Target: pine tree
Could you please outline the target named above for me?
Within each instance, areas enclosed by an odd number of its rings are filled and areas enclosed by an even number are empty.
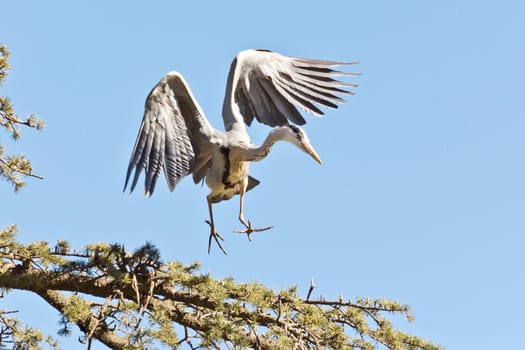
[[[0,142],[0,177],[11,183],[16,192],[26,184],[21,178],[29,176],[39,178],[41,177],[33,173],[30,161],[21,155],[15,156],[6,154],[4,148]],[[14,140],[18,140],[21,136],[20,125],[39,130],[43,128],[44,123],[32,115],[24,120],[17,116],[14,111],[10,100],[6,97],[0,96],[0,126],[7,131]],[[9,66],[8,62],[9,56],[9,51],[4,45],[0,45],[0,87],[3,83],[9,70]]]

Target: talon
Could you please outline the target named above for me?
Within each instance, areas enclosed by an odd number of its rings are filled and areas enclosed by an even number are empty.
[[[209,237],[208,248],[208,254],[210,254],[211,248],[212,238],[216,240],[215,241],[222,252],[226,255],[227,255],[227,253],[220,242],[221,240],[224,241],[224,238],[216,231],[214,226],[210,221],[206,220],[204,221],[210,226],[211,230]]]
[[[249,241],[252,241],[252,235],[250,235],[254,232],[260,232],[268,230],[273,228],[273,226],[271,226],[263,228],[253,228],[250,220],[248,220],[248,224],[247,225],[243,222],[244,226],[245,224],[246,229],[243,230],[241,229],[234,230],[235,233],[246,234]]]

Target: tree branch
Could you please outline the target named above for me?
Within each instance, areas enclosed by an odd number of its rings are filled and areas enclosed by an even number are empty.
[[[99,319],[90,314],[87,314],[75,322],[85,334],[92,334],[97,339],[112,349],[121,350],[129,349],[128,343],[114,332],[105,327],[105,323]],[[37,290],[32,290],[43,298],[47,302],[61,313],[63,314],[67,308],[71,306],[69,298],[54,290],[42,289]]]
[[[63,242],[51,252],[46,242],[25,246],[12,242],[13,237],[7,232],[3,243],[0,238],[0,287],[32,291],[39,295],[56,308],[71,322],[77,324],[89,340],[93,337],[116,349],[141,347],[154,339],[172,347],[185,342],[193,348],[221,348],[223,344],[258,349],[293,348],[300,349],[359,349],[375,349],[382,345],[388,348],[411,349],[439,349],[435,345],[394,329],[389,321],[382,316],[386,313],[404,314],[410,321],[411,317],[407,306],[391,301],[379,299],[359,299],[345,302],[341,295],[338,300],[312,299],[311,294],[305,299],[298,297],[296,288],[275,292],[257,283],[237,284],[230,279],[215,280],[209,275],[196,274],[197,265],[185,266],[177,262],[161,263],[156,249],[150,243],[130,254],[119,245],[92,244],[82,253],[68,253],[68,244]],[[178,324],[185,328],[182,341],[177,338],[173,324]],[[88,301],[79,295],[105,299],[105,302]],[[63,296],[60,291],[76,293],[70,297]],[[193,346],[193,339],[198,339],[200,344]],[[148,316],[148,323],[141,322]]]

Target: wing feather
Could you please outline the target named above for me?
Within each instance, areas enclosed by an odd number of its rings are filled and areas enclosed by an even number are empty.
[[[338,89],[337,87],[324,87],[320,85],[317,85],[305,79],[295,80],[288,74],[282,73],[279,78],[280,79],[297,86],[308,91],[315,96],[319,98],[323,98],[334,102],[341,103],[345,103],[346,100],[334,94],[336,93],[342,94],[350,92],[342,89]]]
[[[300,125],[306,122],[297,108],[314,115],[320,116],[324,114],[320,107],[337,108],[338,104],[346,102],[340,95],[352,95],[355,94],[345,88],[356,88],[357,84],[340,81],[337,77],[359,75],[355,73],[336,70],[332,67],[351,65],[357,62],[343,62],[297,58],[285,56],[266,50],[247,50],[239,53],[234,60],[230,69],[223,106],[223,117],[226,130],[230,130],[238,123],[244,123],[250,125],[255,117],[259,122],[272,126],[284,125],[290,122]]]
[[[261,82],[271,99],[277,108],[281,113],[282,118],[285,118],[283,121],[281,118],[280,123],[269,126],[274,126],[281,125],[286,122],[286,118],[288,118],[294,123],[298,125],[304,125],[305,121],[301,114],[297,110],[290,101],[291,97],[287,98],[288,95],[284,95],[279,93],[274,86],[269,80],[263,79]]]
[[[146,100],[144,116],[130,160],[128,167],[124,189],[125,190],[132,175],[133,177],[130,188],[130,193],[134,190],[142,171],[145,171],[145,194],[149,197],[153,192],[159,176],[163,172],[169,190],[172,191],[180,180],[192,172],[196,164],[196,160],[201,153],[209,151],[212,147],[212,142],[217,133],[209,124],[182,76],[176,72],[170,72],[153,88]]]
[[[337,105],[328,98],[322,95],[319,91],[313,90],[300,84],[294,82],[290,82],[283,79],[277,79],[282,86],[292,91],[295,95],[299,96],[305,100],[309,101],[315,104],[322,105],[326,107],[333,108],[337,108]],[[335,99],[331,99],[336,102],[340,102],[342,101]]]
[[[254,101],[255,115],[260,122],[260,119],[267,120],[271,126],[280,125],[286,121],[286,117],[279,109],[276,104],[277,101],[274,100],[270,94],[271,90],[264,84],[264,80],[253,80],[251,84],[254,88],[254,94],[252,94],[250,89],[250,96],[254,97]]]
[[[305,111],[311,114],[319,116],[324,113],[316,107],[310,100],[304,98],[288,84],[286,84],[276,79],[274,81],[274,85],[277,89],[280,92],[284,95],[288,97],[289,101],[294,105],[301,108]]]

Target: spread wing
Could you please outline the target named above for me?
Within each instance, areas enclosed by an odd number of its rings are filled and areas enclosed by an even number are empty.
[[[291,122],[302,126],[306,122],[297,108],[319,117],[324,114],[319,107],[337,108],[338,104],[346,101],[339,95],[354,95],[344,88],[358,87],[356,84],[339,81],[335,77],[347,75],[359,75],[355,73],[335,71],[331,67],[354,64],[358,62],[343,62],[318,60],[288,57],[266,50],[247,50],[239,53],[234,60],[230,69],[223,106],[223,117],[226,130],[230,130],[235,123],[243,122],[250,126],[255,117],[259,122],[272,126],[281,126]]]
[[[128,167],[124,189],[125,190],[131,177],[130,193],[134,190],[142,170],[145,170],[145,194],[149,197],[153,192],[158,178],[162,170],[166,179],[169,190],[172,191],[180,180],[187,175],[202,167],[209,157],[206,155],[210,150],[216,130],[211,127],[193,96],[182,75],[176,72],[170,72],[160,80],[147,97],[144,115]]]

